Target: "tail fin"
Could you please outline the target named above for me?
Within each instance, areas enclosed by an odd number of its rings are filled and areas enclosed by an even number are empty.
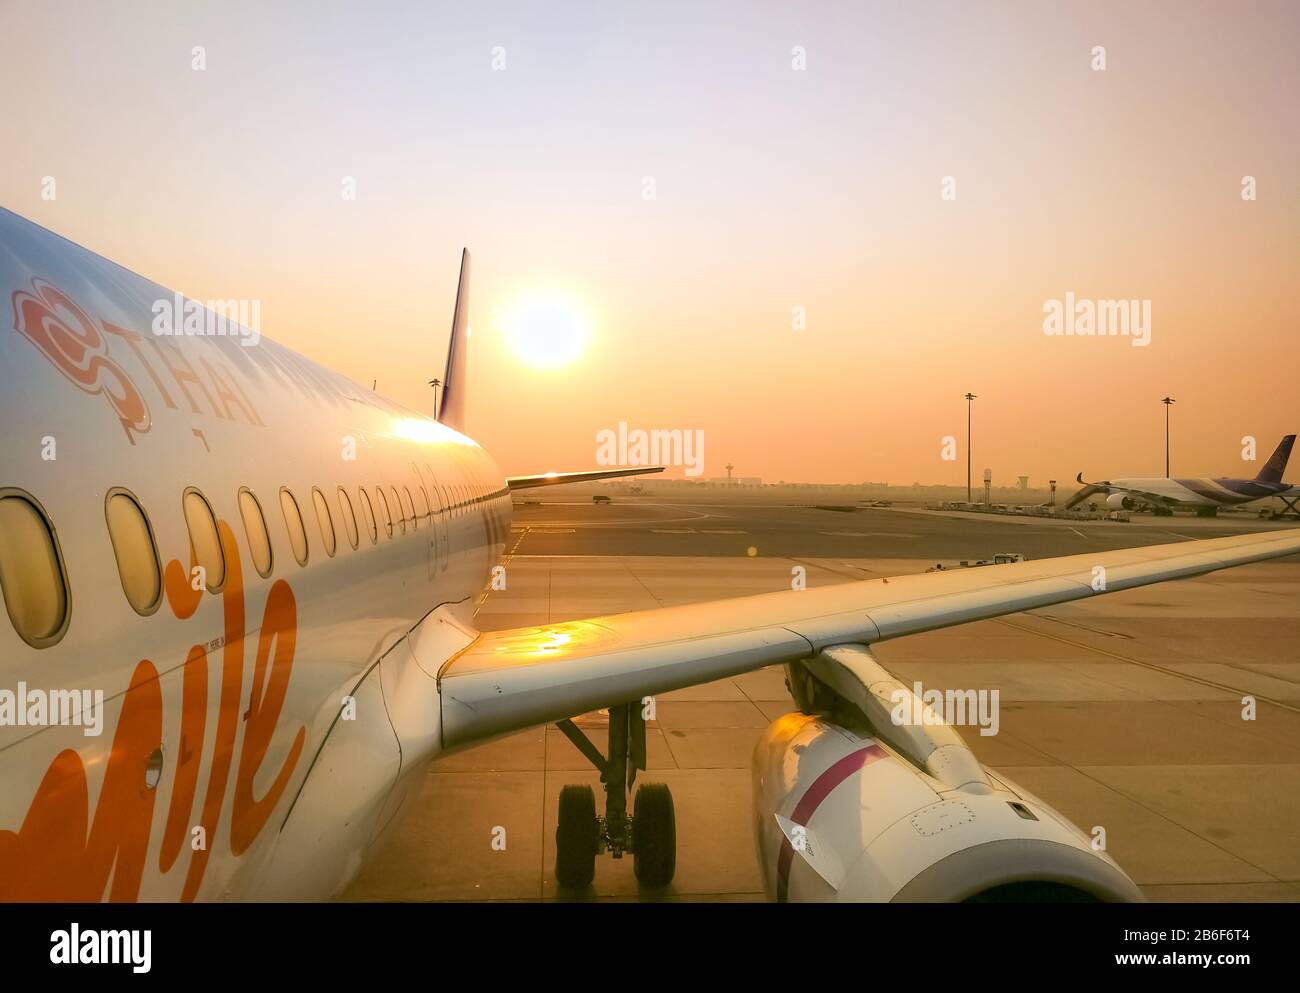
[[[463,433],[466,429],[465,400],[467,373],[468,327],[468,301],[470,278],[470,254],[467,248],[463,250],[457,293],[443,385],[442,398],[438,419],[454,429]]]
[[[1257,475],[1256,481],[1273,483],[1281,482],[1296,436],[1292,434],[1284,437],[1268,461]]]

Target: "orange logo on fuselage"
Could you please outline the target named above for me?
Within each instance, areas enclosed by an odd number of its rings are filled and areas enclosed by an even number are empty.
[[[117,363],[109,357],[106,341],[98,325],[67,295],[47,281],[37,278],[32,281],[35,295],[22,290],[15,291],[12,296],[15,329],[30,341],[68,379],[89,394],[103,393],[116,413],[129,439],[134,444],[133,432],[146,433],[151,425],[150,414],[146,403],[132,381]]]
[[[100,318],[97,322],[68,295],[43,278],[32,279],[34,293],[23,290],[13,292],[14,328],[35,346],[69,381],[88,394],[103,394],[111,404],[130,441],[150,429],[152,421],[148,403],[122,366],[109,355],[108,335],[125,344],[148,377],[165,409],[181,409],[167,388],[165,378],[194,414],[208,414],[227,421],[238,417],[251,426],[265,427],[254,405],[227,364],[213,354],[190,361],[173,341],[160,341]],[[150,345],[159,369],[148,358],[142,342]]]
[[[86,768],[78,752],[66,748],[51,761],[18,832],[0,830],[0,900],[95,901],[107,896],[114,901],[137,900],[147,861],[157,790],[145,785],[151,758],[162,746],[164,700],[157,670],[149,660],[139,661],[125,694],[92,821]],[[222,594],[224,625],[221,684],[214,748],[198,821],[192,821],[208,717],[208,655],[203,645],[191,646],[183,667],[180,735],[170,763],[172,788],[158,863],[159,871],[169,873],[196,827],[203,827],[204,845],[193,850],[179,898],[188,902],[196,897],[215,843],[230,776],[243,699],[245,620],[244,593],[238,548],[230,526],[219,523],[228,571]],[[238,857],[250,847],[285,791],[305,745],[305,728],[300,726],[274,781],[261,798],[255,796],[253,782],[267,755],[285,701],[296,646],[296,602],[289,584],[278,579],[269,590],[260,629],[231,807],[230,853]],[[173,614],[182,620],[195,614],[203,594],[190,589],[187,570],[175,559],[165,570],[166,597]]]

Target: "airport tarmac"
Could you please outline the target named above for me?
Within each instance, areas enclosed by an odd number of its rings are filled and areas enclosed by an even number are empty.
[[[1300,556],[887,642],[874,648],[880,662],[907,684],[1000,691],[1000,729],[993,737],[961,729],[980,760],[1054,806],[1085,831],[1104,830],[1107,848],[1153,901],[1300,901]],[[883,508],[845,512],[805,507],[669,503],[653,498],[618,498],[608,507],[559,494],[516,506],[505,590],[483,595],[476,619],[487,630],[788,589],[794,567],[804,567],[809,587],[921,571],[932,565],[1016,551],[1033,558],[1229,534],[1280,526],[1242,515],[1221,519],[1135,517],[1131,523],[1062,521]],[[750,752],[765,725],[792,707],[779,667],[664,695],[647,730],[649,768],[642,778],[672,786],[678,823],[677,876],[664,891],[640,891],[629,859],[599,858],[594,886],[581,894],[558,892],[553,874],[556,798],[566,782],[599,784],[597,774],[555,727],[530,730],[432,764],[417,800],[389,843],[343,895],[348,900],[762,900],[750,812]],[[604,751],[604,719],[596,712],[576,721]],[[1259,701],[1255,721],[1242,720],[1244,695]]]

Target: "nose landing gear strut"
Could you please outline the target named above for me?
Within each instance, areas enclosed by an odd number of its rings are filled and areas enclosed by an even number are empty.
[[[561,791],[556,832],[556,876],[560,886],[570,889],[586,888],[594,878],[596,855],[606,851],[619,860],[626,851],[634,855],[634,873],[643,886],[667,886],[675,872],[676,839],[674,801],[667,785],[649,782],[636,789],[631,818],[627,811],[627,793],[635,782],[636,772],[646,768],[645,726],[639,703],[626,703],[609,706],[608,753],[607,759],[570,720],[557,722],[557,726],[598,771],[606,794],[605,817],[596,815],[594,790],[588,785],[565,785]]]

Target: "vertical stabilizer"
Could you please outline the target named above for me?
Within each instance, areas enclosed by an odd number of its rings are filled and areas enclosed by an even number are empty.
[[[463,434],[466,430],[466,403],[468,335],[468,301],[470,278],[470,253],[466,247],[463,252],[442,392],[442,397],[437,419]]]
[[[1274,483],[1281,482],[1292,450],[1296,435],[1292,434],[1284,437],[1268,461],[1256,477],[1256,481]]]

